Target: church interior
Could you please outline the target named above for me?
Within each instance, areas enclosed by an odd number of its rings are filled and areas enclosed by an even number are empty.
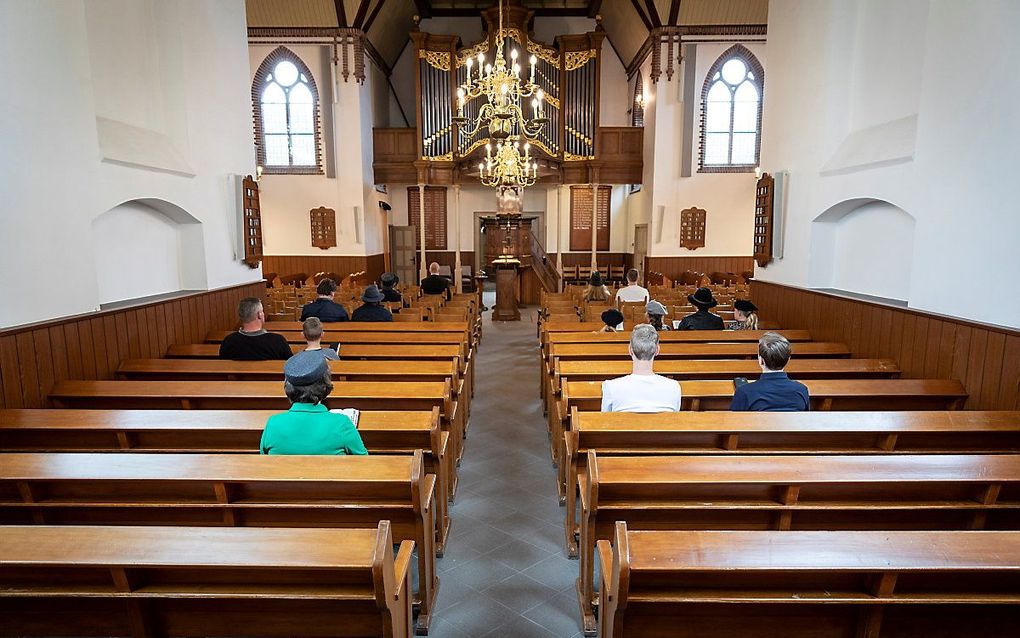
[[[884,638],[1020,636],[1020,209],[1010,175],[1020,139],[1020,3],[1015,0],[0,0],[0,51],[6,61],[0,106],[0,636],[579,638]]]

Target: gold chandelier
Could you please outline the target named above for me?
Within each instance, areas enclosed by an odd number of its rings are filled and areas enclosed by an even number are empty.
[[[458,111],[454,120],[462,137],[471,138],[484,128],[488,128],[489,138],[497,142],[494,150],[491,143],[486,143],[486,160],[478,164],[482,185],[500,188],[512,187],[519,188],[533,185],[537,179],[538,164],[530,156],[530,140],[534,140],[548,120],[544,115],[544,92],[535,82],[537,58],[533,54],[530,58],[530,78],[522,82],[518,49],[512,49],[508,61],[503,54],[503,0],[499,0],[499,30],[496,36],[495,58],[493,63],[486,65],[484,52],[477,55],[478,74],[473,73],[475,59],[467,58],[467,81],[457,89]],[[486,99],[473,122],[463,114],[466,101],[481,97]],[[531,98],[532,118],[525,117],[527,98]]]

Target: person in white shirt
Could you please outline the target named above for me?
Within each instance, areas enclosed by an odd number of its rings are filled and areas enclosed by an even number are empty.
[[[639,276],[637,269],[630,269],[627,273],[627,279],[628,285],[619,289],[616,295],[616,300],[617,304],[624,302],[638,302],[647,303],[650,298],[649,291],[645,288],[637,284]]]
[[[679,382],[653,373],[653,360],[659,352],[659,340],[658,333],[652,325],[642,324],[635,327],[631,336],[629,351],[632,361],[632,373],[626,376],[605,381],[602,385],[602,412],[625,412],[648,413],[679,411],[681,403],[681,392]]]

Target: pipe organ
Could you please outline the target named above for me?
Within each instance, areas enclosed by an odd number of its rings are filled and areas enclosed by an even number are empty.
[[[483,54],[486,64],[492,63],[498,37],[502,38],[504,55],[517,50],[523,73],[530,73],[530,56],[536,56],[535,81],[544,92],[544,117],[548,119],[535,141],[531,142],[532,153],[544,168],[556,169],[563,163],[595,160],[597,152],[599,108],[600,51],[604,34],[599,25],[594,32],[558,36],[554,47],[533,39],[528,35],[534,12],[512,1],[504,10],[504,27],[499,29],[497,6],[481,12],[487,25],[485,37],[477,43],[462,47],[457,36],[429,34],[416,29],[411,34],[418,66],[417,81],[417,140],[420,160],[427,162],[452,162],[463,172],[477,172],[478,159],[484,156],[486,143],[495,144],[484,127],[469,136],[460,134],[457,123],[453,121],[457,106],[457,89],[467,81],[468,73],[479,74],[478,55]],[[480,96],[464,102],[464,116],[474,122],[487,98]],[[532,104],[522,105],[532,117]]]

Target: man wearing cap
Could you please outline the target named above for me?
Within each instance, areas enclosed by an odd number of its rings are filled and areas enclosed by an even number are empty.
[[[382,285],[381,291],[385,302],[393,302],[402,303],[402,298],[400,292],[396,290],[395,286],[399,283],[399,278],[394,273],[386,272],[379,278]]]
[[[303,307],[300,320],[304,321],[310,317],[317,317],[323,322],[341,322],[350,320],[344,306],[335,302],[334,297],[337,287],[336,283],[331,279],[323,278],[317,286],[317,299]]]
[[[360,435],[350,419],[346,415],[330,412],[323,402],[333,388],[330,377],[330,370],[325,359],[320,353],[312,351],[302,351],[290,358],[284,365],[284,390],[292,405],[288,412],[271,416],[268,420],[261,437],[260,454],[320,455],[364,455],[368,454]]]
[[[605,325],[600,330],[596,331],[600,333],[612,332],[616,332],[618,328],[624,321],[624,316],[620,311],[614,308],[610,308],[601,313],[601,318]]]
[[[664,323],[663,318],[669,313],[664,305],[657,301],[653,300],[646,303],[646,313],[650,325],[658,331],[663,331],[671,329],[669,325]]]
[[[383,293],[374,285],[368,285],[362,295],[363,305],[358,308],[353,312],[352,321],[359,322],[393,322],[393,317],[389,310],[382,306],[381,303],[384,299]]]
[[[697,289],[693,295],[688,295],[689,302],[697,308],[697,312],[690,314],[683,318],[677,328],[679,330],[724,330],[724,323],[721,317],[708,311],[719,304],[714,298],[710,289],[702,287]]]

